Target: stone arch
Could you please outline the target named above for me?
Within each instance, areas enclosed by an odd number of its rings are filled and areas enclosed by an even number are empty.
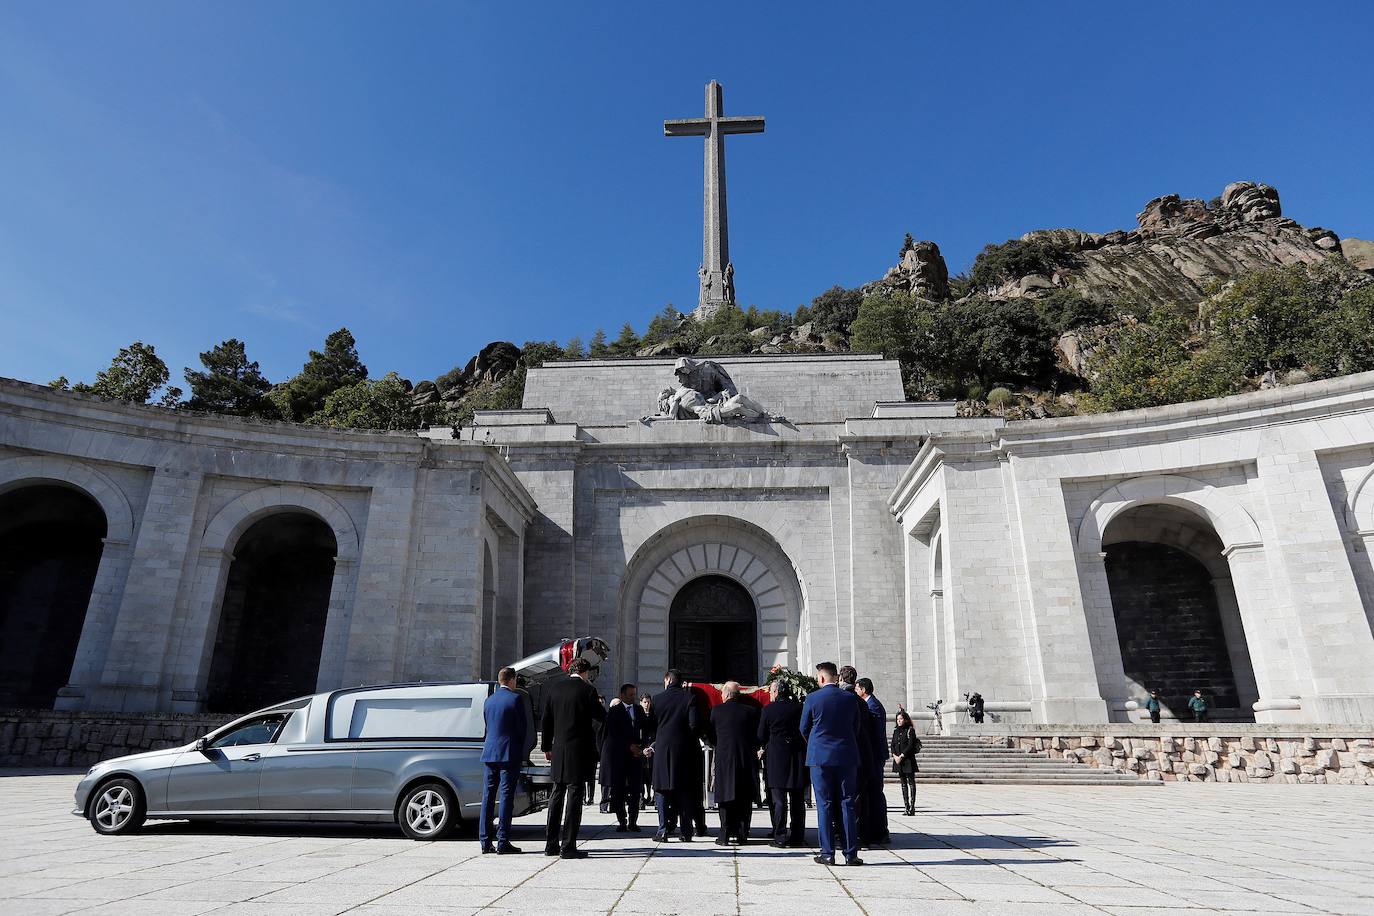
[[[1371,467],[1362,477],[1349,498],[1345,508],[1346,524],[1351,533],[1362,535],[1374,535],[1374,485],[1370,485],[1374,477],[1374,467]]]
[[[207,526],[201,549],[231,551],[239,536],[258,520],[268,514],[295,509],[303,510],[320,518],[334,531],[338,551],[337,558],[342,561],[356,561],[359,553],[359,535],[351,517],[345,508],[329,495],[309,487],[297,485],[274,485],[260,488],[237,497],[219,511]]]
[[[257,522],[276,513],[304,512],[323,521],[332,531],[337,548],[317,680],[319,690],[340,686],[358,569],[360,534],[349,513],[336,499],[321,491],[301,485],[266,485],[235,498],[212,517],[202,537],[189,603],[178,638],[177,666],[172,687],[172,707],[177,711],[200,711],[204,706],[227,580],[237,542]]]
[[[1241,505],[1209,484],[1182,475],[1152,475],[1128,479],[1109,488],[1093,500],[1080,525],[1077,538],[1078,552],[1085,554],[1101,553],[1103,535],[1112,519],[1129,509],[1149,503],[1172,505],[1201,516],[1209,521],[1227,552],[1261,545],[1260,531],[1253,518]]]
[[[0,493],[30,484],[50,483],[79,490],[87,494],[99,504],[105,515],[107,527],[105,539],[107,543],[127,544],[133,539],[134,515],[129,502],[122,489],[106,474],[77,460],[58,456],[20,456],[0,461]]]
[[[621,656],[620,668],[645,685],[659,681],[668,662],[668,618],[674,596],[686,583],[706,575],[719,575],[737,582],[751,595],[758,617],[759,659],[760,671],[779,663],[796,666],[805,597],[804,585],[794,564],[770,534],[749,522],[722,516],[698,516],[670,524],[647,539],[629,562],[620,597]]]

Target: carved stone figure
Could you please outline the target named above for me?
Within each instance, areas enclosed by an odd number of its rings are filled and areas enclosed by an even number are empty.
[[[740,394],[728,373],[717,362],[683,357],[677,360],[673,370],[679,387],[662,389],[657,400],[656,413],[644,419],[695,419],[710,423],[720,423],[730,420],[748,420],[766,417],[767,413],[761,406],[746,395]]]

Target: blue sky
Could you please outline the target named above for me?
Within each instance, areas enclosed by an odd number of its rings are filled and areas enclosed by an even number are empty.
[[[566,339],[632,320],[639,330],[667,302],[693,307],[700,250],[701,142],[662,137],[663,118],[699,116],[707,79],[724,83],[727,114],[765,115],[767,133],[728,141],[732,255],[741,302],[791,309],[833,284],[858,285],[893,264],[904,232],[938,241],[953,271],[966,268],[982,245],[1041,227],[1128,228],[1147,199],[1168,192],[1208,199],[1242,177],[1276,185],[1287,216],[1374,239],[1374,128],[1370,97],[1374,4],[1210,3],[1086,4],[582,3],[14,3],[0,7],[0,375],[45,381],[60,374],[87,381],[132,339],[154,343],[177,377],[216,341],[237,335],[274,381],[289,376],[334,327],[350,326],[374,375],[392,368],[417,381],[464,362],[487,340]]]

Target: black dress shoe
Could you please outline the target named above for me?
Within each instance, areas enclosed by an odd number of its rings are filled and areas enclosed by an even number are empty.
[[[623,833],[628,832],[628,828],[623,824],[617,824],[615,828],[614,827],[614,832],[619,833]]]
[[[719,836],[714,840],[714,844],[718,846],[724,847],[729,845],[729,841],[723,836]]]
[[[667,842],[668,838],[664,831],[657,831],[653,836],[653,840],[656,842]]]
[[[833,866],[835,862],[833,857],[829,857],[819,854],[818,854],[813,857],[813,861],[818,864],[829,866]]]
[[[551,848],[546,847],[544,851],[544,855],[552,857],[557,856],[561,853],[557,847]]]
[[[637,834],[642,832],[642,828],[636,824],[628,824],[626,830],[628,832]]]
[[[844,864],[846,866],[862,866],[865,864],[861,858],[856,856],[846,860]]]
[[[683,842],[692,842],[693,836],[689,834],[680,834],[679,839]]]
[[[770,846],[774,848],[785,849],[790,847],[787,843],[776,840],[769,841]]]
[[[491,854],[496,852],[496,848],[490,845],[481,846],[480,850],[481,854]]]
[[[585,850],[577,849],[561,852],[559,858],[564,859],[584,859],[589,857],[589,853]]]
[[[745,846],[749,845],[749,841],[747,837],[740,837],[735,840],[735,845],[740,846]]]
[[[495,849],[496,853],[500,855],[520,854],[524,851],[508,842],[500,842]]]

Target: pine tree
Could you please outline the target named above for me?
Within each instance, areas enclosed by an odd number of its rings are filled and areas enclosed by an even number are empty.
[[[640,340],[631,323],[627,322],[623,326],[617,339],[609,345],[610,354],[617,356],[632,356],[640,345]]]
[[[261,374],[258,362],[248,360],[244,343],[237,339],[231,338],[200,354],[200,360],[206,371],[199,371],[186,368],[184,374],[191,391],[188,408],[230,415],[270,418],[277,417],[276,407],[267,396],[273,385]]]
[[[589,351],[589,355],[593,358],[600,358],[608,355],[609,348],[606,341],[606,333],[603,328],[598,328],[591,339]]]
[[[358,356],[355,339],[346,326],[328,335],[323,351],[310,351],[309,358],[298,375],[273,389],[271,397],[285,418],[303,422],[322,408],[328,395],[343,387],[357,384],[367,379],[369,372]]]
[[[580,337],[575,336],[567,342],[564,348],[564,354],[566,359],[580,359],[585,358],[586,354],[584,345]]]

